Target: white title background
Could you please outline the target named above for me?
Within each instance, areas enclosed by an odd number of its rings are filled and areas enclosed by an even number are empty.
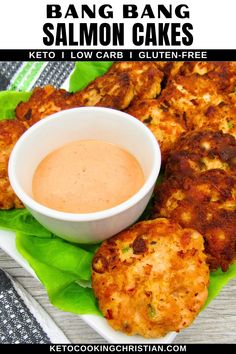
[[[236,28],[236,0],[174,0],[170,1],[162,0],[157,1],[153,0],[144,1],[134,0],[71,0],[40,0],[36,1],[32,0],[2,0],[0,4],[0,49],[94,49],[91,47],[76,47],[62,46],[58,47],[52,46],[48,47],[43,44],[43,23],[50,22],[55,24],[58,22],[95,22],[99,23],[108,22],[125,22],[125,46],[121,49],[137,49],[132,42],[132,25],[137,22],[145,23],[148,22],[170,22],[170,20],[165,18],[157,19],[139,18],[135,19],[123,20],[122,15],[122,4],[137,4],[141,13],[144,8],[145,4],[151,4],[155,13],[158,4],[168,5],[172,4],[173,8],[179,4],[189,4],[190,18],[183,19],[173,18],[171,22],[189,22],[193,24],[194,30],[192,31],[194,39],[193,43],[190,47],[178,46],[159,47],[143,46],[139,49],[232,49],[236,49],[235,26]],[[95,20],[87,18],[83,19],[73,19],[70,17],[66,19],[46,19],[46,4],[60,4],[65,13],[69,4],[74,4],[80,16],[80,5],[83,4],[100,6],[98,5],[111,4],[113,9],[114,15],[114,19],[103,19],[97,16]],[[103,49],[112,49],[117,47],[108,46]],[[97,48],[101,49],[101,46]]]

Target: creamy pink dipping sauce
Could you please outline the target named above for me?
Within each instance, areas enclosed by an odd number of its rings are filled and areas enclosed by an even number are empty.
[[[144,175],[141,167],[136,158],[127,151],[116,145],[103,141],[89,140],[71,142],[52,152],[43,159],[37,168],[34,175],[32,185],[33,196],[36,201],[50,208],[60,211],[74,213],[88,213],[95,212],[111,208],[125,201],[134,195],[144,185]]]

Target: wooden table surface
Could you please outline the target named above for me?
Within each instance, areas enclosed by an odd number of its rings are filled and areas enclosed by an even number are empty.
[[[236,343],[236,279],[229,283],[217,298],[211,304],[207,309],[203,311],[189,328],[181,332],[176,338],[174,343]],[[42,285],[30,275],[13,260],[0,249],[0,268],[4,269],[12,276],[20,282],[51,316],[58,325],[64,332],[72,343],[106,343],[106,341],[79,318],[79,316],[63,312],[55,308],[49,303],[47,295]]]

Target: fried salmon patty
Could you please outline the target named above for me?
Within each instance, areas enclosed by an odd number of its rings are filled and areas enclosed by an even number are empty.
[[[125,74],[107,74],[95,80],[83,90],[73,94],[61,89],[56,89],[49,85],[42,88],[38,87],[34,89],[30,98],[27,102],[21,102],[16,109],[16,115],[17,119],[26,122],[30,126],[34,124],[38,121],[54,113],[67,109],[84,106],[100,106],[117,109],[124,109],[129,105],[134,96],[134,90],[133,85],[128,75],[124,73]]]
[[[73,95],[67,92],[66,90],[54,88],[53,86],[48,85],[43,88],[38,87],[34,89],[31,96],[27,102],[22,102],[17,106],[16,111],[16,115],[17,119],[26,122],[28,126],[31,126],[38,121],[54,113],[70,108],[74,107],[79,106],[74,100]]]
[[[153,214],[153,218],[160,217],[166,217],[178,223],[183,227],[188,227],[196,229],[204,236],[207,259],[211,269],[215,270],[220,266],[224,272],[227,270],[229,265],[236,259],[236,177],[227,174],[224,170],[211,170],[192,176],[187,176],[182,178],[176,177],[171,177],[163,182],[161,185],[156,188]]]
[[[194,75],[204,76],[212,81],[217,88],[218,92],[226,92],[228,93],[233,92],[236,84],[236,62],[176,62],[172,64],[169,76],[169,79],[173,79],[177,74],[183,76],[188,77]]]
[[[134,86],[132,82],[128,73],[110,72],[110,71],[104,75],[97,78],[84,89],[73,94],[73,98],[74,102],[78,103],[82,106],[98,106],[117,109],[122,110],[129,106],[130,103],[134,97],[135,93]]]
[[[182,115],[186,122],[187,128],[192,129],[207,128],[232,133],[236,136],[236,130],[232,129],[231,125],[236,125],[235,89],[236,85],[236,62],[180,62],[178,63],[173,63],[168,76],[167,86],[162,92],[160,97],[163,104]]]
[[[143,99],[149,99],[154,98],[160,94],[161,90],[161,83],[165,74],[163,73],[154,62],[119,62],[114,64],[109,71],[111,73],[124,73],[128,74],[133,85],[134,89],[134,98]]]
[[[15,194],[12,189],[8,177],[8,163],[10,154],[15,144],[22,134],[26,131],[26,127],[22,122],[15,120],[5,120],[0,122],[0,209],[22,208],[24,206]]]
[[[130,114],[137,118],[145,124],[153,133],[157,139],[160,145],[162,156],[162,161],[164,164],[166,160],[175,143],[179,139],[180,135],[186,131],[185,121],[177,114],[170,110],[160,103],[159,100],[154,99],[152,100],[145,100],[137,102],[131,105],[127,111]]]
[[[190,325],[206,301],[208,293],[209,271],[203,250],[203,238],[198,232],[190,229],[183,229],[178,225],[162,218],[150,221],[141,222],[113,237],[103,243],[96,253],[93,262],[92,286],[99,303],[101,311],[112,327],[129,335],[138,334],[148,338],[161,337],[171,331],[178,331]]]
[[[236,175],[236,140],[231,134],[225,134],[221,131],[203,130],[205,131],[192,131],[182,136],[177,143],[170,155],[166,167],[166,176],[178,176],[183,177],[187,175],[192,175],[213,169],[219,169],[227,171]]]
[[[196,115],[200,116],[205,109],[210,105],[216,106],[225,101],[225,93],[221,92],[218,92],[216,85],[207,76],[201,76],[194,74],[188,77],[177,75],[174,80],[170,81],[167,86],[162,92],[160,98],[160,103],[170,111],[175,113],[182,117],[185,121],[188,129],[195,129],[199,128],[199,118],[196,118]]]
[[[97,78],[83,90],[74,94],[74,100],[83,106],[100,106],[122,110],[127,108],[133,100],[144,98],[153,98],[160,94],[161,88],[161,83],[164,75],[162,71],[158,69],[154,63],[150,62],[118,62],[113,64],[107,73]]]
[[[26,102],[21,102],[16,109],[16,115],[17,119],[24,121],[30,126],[42,119],[54,113],[67,109],[84,106],[101,106],[118,109],[124,109],[129,105],[134,96],[134,90],[132,82],[127,74],[105,74],[105,75],[96,79],[83,90],[73,94],[61,89],[57,89],[49,85],[42,88],[38,87],[34,89],[30,99]]]
[[[220,103],[215,105],[211,104],[208,105],[203,109],[199,111],[195,111],[194,119],[195,125],[198,129],[211,129],[216,131],[221,129],[224,133],[228,133],[232,135],[236,138],[236,106],[234,101],[236,97],[233,96],[229,97],[225,97]]]

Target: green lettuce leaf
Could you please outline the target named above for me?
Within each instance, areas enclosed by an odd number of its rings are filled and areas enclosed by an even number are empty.
[[[45,237],[49,238],[52,237],[52,233],[46,229],[31,215],[27,209],[16,209],[14,210],[0,210],[0,228],[5,229],[11,230],[16,232],[18,231],[23,232],[23,233],[40,237]]]
[[[53,266],[53,267],[70,274],[76,276],[78,280],[90,280],[91,276],[91,266],[93,254],[75,245],[65,241],[62,239],[55,236],[50,239],[42,238],[38,238],[34,236],[28,235],[28,238],[26,234],[18,233],[18,234],[23,236],[21,244],[26,252],[30,253],[32,257],[49,266]]]
[[[69,311],[78,314],[92,314],[101,315],[95,297],[91,288],[79,285],[79,281],[89,281],[91,277],[91,262],[94,254],[88,252],[75,245],[69,243],[57,237],[47,239],[43,239],[17,232],[16,237],[16,245],[18,250],[29,263],[46,289],[50,300],[53,305],[65,311]]]
[[[107,72],[108,68],[109,69],[113,62],[109,61],[110,62],[78,62],[75,64],[75,68],[73,72],[70,77],[69,90],[71,92],[75,92],[84,88],[85,87],[97,77],[102,75]]]
[[[7,91],[0,91],[0,120],[7,119],[11,119],[15,117],[15,109],[18,104],[23,101],[27,101],[30,97],[31,96],[31,92],[27,92]]]
[[[211,272],[210,277],[210,285],[208,289],[208,298],[205,307],[207,307],[210,303],[220,292],[225,285],[231,280],[236,277],[236,261],[235,263],[231,265],[227,271],[228,272],[222,272],[219,268],[216,272]]]

